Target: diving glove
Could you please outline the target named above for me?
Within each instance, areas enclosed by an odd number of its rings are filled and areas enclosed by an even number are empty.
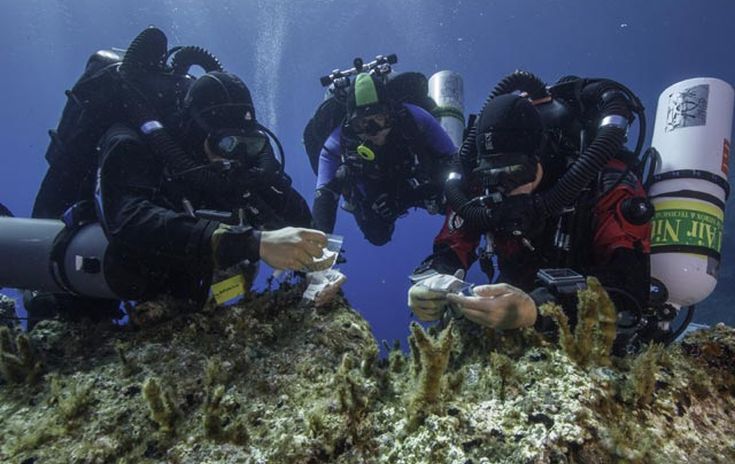
[[[442,315],[447,308],[447,295],[451,293],[460,293],[471,288],[472,285],[462,280],[464,276],[464,271],[460,269],[456,271],[454,275],[436,273],[425,278],[417,282],[409,289],[408,296],[408,305],[419,319],[423,321],[432,321],[440,319]]]

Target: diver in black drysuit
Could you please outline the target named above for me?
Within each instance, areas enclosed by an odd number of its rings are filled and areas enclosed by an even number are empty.
[[[59,218],[62,214],[71,236],[75,225],[99,222],[110,245],[104,253],[104,278],[110,290],[121,299],[143,301],[167,294],[195,305],[204,304],[213,271],[224,270],[238,263],[262,260],[275,269],[301,269],[322,253],[327,237],[319,231],[302,228],[312,222],[306,201],[295,191],[272,150],[267,129],[258,124],[249,90],[237,76],[224,72],[212,56],[209,72],[196,80],[185,74],[189,66],[199,63],[185,59],[179,71],[172,61],[173,73],[164,70],[167,54],[165,34],[151,27],[135,38],[114,76],[92,90],[99,95],[110,92],[107,118],[113,120],[100,139],[99,125],[90,133],[73,125],[77,118],[63,118],[57,138],[52,133],[52,148],[83,144],[85,136],[97,136],[99,157],[96,181],[91,189],[79,185],[94,170],[85,164],[84,169],[64,165],[76,161],[68,156],[48,157],[51,166],[37,197],[33,217]],[[26,306],[29,313],[29,330],[36,321],[61,313],[70,318],[112,319],[119,315],[119,302],[80,295],[71,288],[69,293],[27,293]]]
[[[304,199],[291,187],[289,178],[280,168],[266,134],[257,129],[249,93],[243,83],[232,74],[213,72],[200,77],[189,92],[182,131],[189,156],[197,162],[197,172],[208,171],[207,186],[191,182],[186,174],[170,175],[162,162],[134,130],[124,125],[116,125],[107,132],[100,143],[101,155],[96,207],[106,233],[118,256],[122,257],[120,267],[128,284],[128,299],[148,299],[164,291],[178,298],[200,301],[208,289],[203,284],[212,271],[213,261],[212,237],[224,222],[236,222],[240,219],[227,220],[214,213],[205,218],[191,216],[192,211],[210,210],[224,212],[244,210],[246,227],[241,231],[231,228],[227,230],[227,239],[240,243],[242,247],[219,245],[224,248],[213,256],[218,267],[227,267],[245,259],[255,263],[259,258],[257,230],[274,230],[287,226],[309,227],[312,217]],[[242,103],[224,100],[225,95],[233,96],[243,94]],[[195,101],[198,94],[205,94],[203,103]],[[240,166],[227,166],[230,161],[241,162]],[[225,153],[229,146],[236,143],[231,154]],[[249,113],[249,124],[244,124]]]

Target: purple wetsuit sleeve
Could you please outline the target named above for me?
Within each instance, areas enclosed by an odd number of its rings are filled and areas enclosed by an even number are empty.
[[[333,180],[340,163],[341,141],[341,126],[335,129],[330,135],[325,142],[320,153],[319,160],[318,177],[316,187],[317,190],[323,187]]]
[[[416,123],[419,131],[424,138],[424,141],[433,151],[441,156],[451,156],[458,150],[449,136],[434,117],[430,113],[418,106],[406,103],[403,106],[409,111]]]

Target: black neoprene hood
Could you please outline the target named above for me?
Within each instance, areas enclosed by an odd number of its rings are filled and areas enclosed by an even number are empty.
[[[248,87],[236,75],[226,72],[214,71],[202,75],[190,88],[185,98],[184,104],[189,117],[203,128],[209,131],[226,128],[241,128],[255,122],[255,113],[252,98]]]
[[[505,94],[495,98],[488,103],[478,118],[476,147],[479,155],[489,155],[499,153],[524,153],[530,155],[535,155],[541,145],[543,136],[543,124],[539,113],[528,99],[512,94]]]

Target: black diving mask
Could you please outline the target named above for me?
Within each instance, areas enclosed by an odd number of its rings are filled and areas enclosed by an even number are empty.
[[[253,129],[248,131],[244,130],[225,129],[209,135],[206,140],[207,145],[214,155],[229,160],[238,160],[243,161],[259,154],[264,150],[269,141],[267,135],[257,129]]]
[[[478,157],[478,166],[474,169],[474,173],[480,177],[483,187],[489,190],[507,194],[518,187],[534,181],[537,173],[537,165],[538,159],[535,155],[531,155],[521,152],[514,153],[499,153],[485,154]]]
[[[381,113],[371,115],[357,118],[355,118],[350,124],[356,135],[365,136],[374,136],[384,129],[390,128],[389,117]]]

